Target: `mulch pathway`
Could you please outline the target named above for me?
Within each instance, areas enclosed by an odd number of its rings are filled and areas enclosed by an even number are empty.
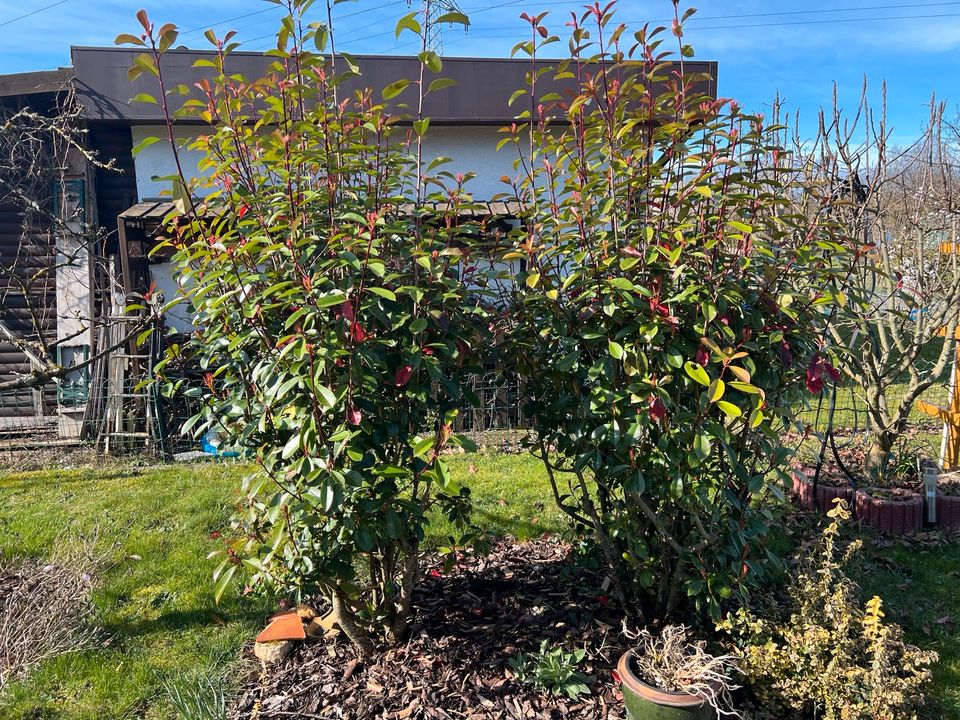
[[[610,673],[625,647],[620,630],[622,617],[602,592],[602,574],[570,561],[570,547],[555,537],[547,536],[531,542],[498,541],[487,556],[465,555],[453,571],[443,574],[441,558],[431,558],[435,569],[428,571],[416,594],[417,619],[410,640],[359,665],[350,643],[343,637],[300,644],[283,663],[251,679],[241,690],[230,714],[231,719],[286,720],[297,718],[405,719],[430,718],[480,720],[519,718],[541,720],[572,718],[587,720],[620,720],[623,716],[622,703]],[[536,652],[544,639],[554,647],[585,648],[588,656],[578,668],[589,676],[591,693],[576,700],[543,693],[512,679],[507,660],[518,652]]]

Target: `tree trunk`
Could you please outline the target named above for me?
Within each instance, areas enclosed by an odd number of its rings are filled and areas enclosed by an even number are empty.
[[[864,469],[868,478],[875,483],[882,480],[885,474],[894,439],[891,433],[884,431],[873,433],[872,441],[864,461]]]
[[[375,647],[367,632],[356,624],[354,615],[345,601],[341,591],[336,587],[332,594],[332,609],[336,622],[357,649],[360,658],[367,658],[375,652]]]
[[[407,548],[407,554],[402,565],[399,596],[396,600],[394,617],[386,632],[388,643],[395,644],[406,640],[410,629],[410,621],[412,613],[412,602],[414,590],[419,574],[419,543],[414,541],[411,548]]]

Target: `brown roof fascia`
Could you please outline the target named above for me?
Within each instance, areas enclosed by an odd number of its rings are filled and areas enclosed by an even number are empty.
[[[529,60],[517,59],[444,57],[442,72],[436,76],[428,72],[425,77],[427,84],[435,77],[447,77],[456,81],[456,85],[430,94],[425,100],[424,113],[434,125],[501,125],[511,122],[530,102],[521,100],[510,107],[509,100],[514,91],[527,86],[526,76],[532,66]],[[78,99],[84,104],[87,119],[148,124],[162,122],[164,118],[157,105],[129,102],[139,93],[157,95],[156,80],[147,73],[131,82],[127,74],[139,49],[74,47],[72,53]],[[415,56],[354,55],[363,76],[348,79],[343,86],[347,93],[368,87],[378,89],[375,98],[379,101],[379,90],[399,79],[418,77],[420,64]],[[212,68],[193,68],[195,60],[214,57],[212,52],[176,48],[164,55],[163,66],[168,87],[183,84],[192,88],[199,80],[212,74]],[[230,56],[228,71],[254,79],[263,77],[274,59],[261,53],[237,52]],[[705,77],[697,91],[716,98],[717,63],[709,61],[684,61],[684,69],[687,74]],[[548,74],[539,81],[539,94],[571,87],[572,81],[553,82]],[[390,102],[394,105],[404,103],[414,107],[416,90],[410,87]],[[560,60],[538,61],[538,67],[555,66]]]
[[[65,89],[73,78],[73,68],[60,68],[55,70],[39,71],[0,75],[0,97],[8,97],[60,92]]]

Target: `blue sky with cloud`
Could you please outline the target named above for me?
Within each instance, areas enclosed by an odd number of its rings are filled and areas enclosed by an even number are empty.
[[[737,98],[748,108],[764,108],[778,91],[810,126],[820,106],[831,102],[834,80],[843,105],[855,103],[866,74],[873,98],[879,100],[881,81],[886,80],[888,113],[895,137],[905,140],[917,135],[927,116],[931,92],[948,101],[951,114],[960,100],[960,74],[956,72],[960,55],[960,2],[905,0],[819,0],[801,3],[778,0],[701,0],[698,14],[688,23],[687,34],[699,57],[720,62],[720,95]],[[115,34],[136,29],[135,11],[144,6],[157,22],[174,21],[186,32],[182,41],[191,46],[203,47],[201,28],[214,25],[218,31],[237,29],[247,49],[267,49],[281,9],[262,0],[35,0],[0,0],[0,73],[52,68],[69,63],[69,45],[110,45]],[[519,13],[550,10],[549,23],[560,35],[571,10],[581,9],[585,3],[556,0],[459,0],[473,22],[468,34],[455,27],[444,32],[445,54],[467,56],[507,56],[515,43],[526,37]],[[408,53],[416,50],[407,36],[395,41],[393,31],[396,20],[409,10],[407,0],[362,0],[337,4],[334,17],[339,47],[357,53]],[[670,0],[621,0],[616,17],[632,26],[669,19],[672,13]],[[321,20],[322,2],[313,11]]]

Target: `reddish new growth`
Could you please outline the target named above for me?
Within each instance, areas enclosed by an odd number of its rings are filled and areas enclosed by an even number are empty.
[[[813,356],[806,372],[806,387],[811,393],[818,394],[823,390],[824,384],[824,375],[830,378],[833,382],[837,382],[841,378],[837,369],[833,367],[831,363],[819,353]]]
[[[395,374],[395,387],[404,387],[409,381],[413,372],[413,367],[409,365],[405,365],[398,369]]]

